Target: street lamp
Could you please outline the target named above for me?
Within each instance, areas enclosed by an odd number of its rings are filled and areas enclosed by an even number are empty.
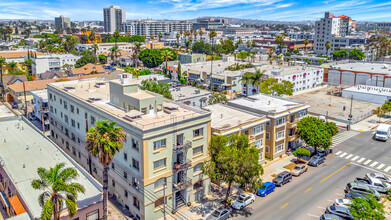
[[[167,183],[169,183],[173,184],[176,188],[178,185],[172,182],[166,180],[166,178],[164,178],[163,193],[163,200],[164,204],[163,208],[164,220],[166,220],[166,209],[165,211],[166,206],[166,202],[165,189],[167,187]]]

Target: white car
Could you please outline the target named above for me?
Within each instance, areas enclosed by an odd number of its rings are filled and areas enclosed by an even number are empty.
[[[366,174],[367,178],[372,178],[380,180],[387,188],[391,188],[391,177],[389,177],[383,174],[379,173],[368,173]]]
[[[241,209],[246,206],[254,202],[255,200],[255,196],[253,194],[249,193],[243,193],[238,197],[232,205],[233,208],[238,210]]]
[[[334,203],[335,206],[342,206],[342,207],[350,209],[351,208],[347,205],[349,205],[353,203],[351,200],[347,199],[336,199]]]

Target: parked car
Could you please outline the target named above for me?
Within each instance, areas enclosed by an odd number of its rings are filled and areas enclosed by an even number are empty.
[[[330,148],[326,149],[318,149],[317,151],[317,155],[321,156],[325,156],[324,157],[332,153],[332,149]]]
[[[294,176],[300,176],[300,175],[308,170],[308,166],[304,164],[299,165],[301,164],[297,165],[291,170],[291,174]]]
[[[309,152],[310,150],[310,156],[312,157],[315,153],[315,149],[312,147],[308,146],[304,148],[307,149]]]
[[[277,186],[281,186],[289,182],[291,182],[292,178],[292,175],[287,171],[285,171],[279,174],[274,178],[272,182],[273,182],[273,184]]]
[[[372,195],[378,200],[380,199],[380,193],[378,192],[374,189],[367,186],[366,185],[353,182],[347,184],[346,189],[347,192],[353,192],[361,194],[365,196]]]
[[[374,178],[356,178],[354,182],[357,183],[362,184],[374,189],[380,193],[387,193],[390,188],[388,187],[383,183],[379,180]]]
[[[308,163],[308,165],[316,167],[318,166],[325,161],[325,157],[319,156],[313,156]]]
[[[391,177],[385,176],[384,174],[378,173],[368,173],[367,172],[366,177],[370,178],[374,178],[377,179],[386,184],[386,185],[391,187]]]
[[[344,220],[344,219],[336,215],[332,214],[323,214],[320,218],[320,220]]]
[[[239,210],[252,203],[255,201],[255,197],[254,194],[250,193],[242,193],[235,201],[232,205],[233,208]]]
[[[275,190],[275,185],[273,183],[269,182],[265,182],[258,190],[256,194],[259,196],[264,197],[269,194]]]
[[[336,199],[334,203],[335,206],[341,206],[346,208],[350,208],[349,207],[348,205],[352,204],[352,201],[350,199]]]
[[[346,194],[345,192],[345,198],[350,200],[356,197],[361,198],[365,198],[367,197],[363,195],[358,193],[351,192],[347,192]]]
[[[328,206],[326,209],[325,214],[332,214],[336,215],[345,219],[353,220],[354,218],[352,214],[350,213],[349,209],[339,206],[331,205],[333,206]]]
[[[206,219],[207,220],[224,220],[229,218],[232,212],[232,209],[228,207],[224,207],[224,206],[213,211]]]

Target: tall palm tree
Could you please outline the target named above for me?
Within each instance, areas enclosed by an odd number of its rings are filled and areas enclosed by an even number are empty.
[[[110,53],[112,61],[114,61],[117,65],[117,61],[118,53],[119,51],[118,46],[113,46],[111,49]]]
[[[179,44],[179,39],[181,35],[178,33],[176,34],[177,42],[178,46]]]
[[[87,133],[87,137],[86,148],[92,156],[98,157],[100,163],[103,167],[103,220],[107,220],[107,210],[108,188],[108,173],[109,167],[115,154],[120,151],[126,139],[126,134],[121,127],[115,127],[116,122],[108,122],[108,120],[103,121],[98,121],[95,127],[89,129]]]
[[[215,34],[217,33],[213,30],[209,32],[209,37],[211,41],[211,46],[212,50],[211,52],[212,56],[211,65],[210,82],[210,88],[212,91],[212,83],[213,67],[213,60],[214,62],[213,49],[214,49],[213,46],[214,36],[215,38],[217,34]]]
[[[282,35],[277,35],[275,39],[275,43],[277,44],[279,49],[280,49],[280,53],[282,52],[283,42],[284,44],[284,39]]]
[[[168,59],[172,59],[174,55],[172,51],[170,50],[162,50],[161,52],[161,56],[165,61],[165,73],[167,76],[168,60]],[[171,80],[171,73],[169,77]]]
[[[305,38],[303,42],[305,46],[305,51],[307,51],[307,46],[309,43],[309,42],[308,38]]]
[[[23,63],[22,64],[27,67],[27,71],[28,75],[32,75],[31,74],[32,65],[36,63],[30,58],[29,59],[25,59]]]
[[[161,39],[163,35],[160,31],[158,34],[159,41],[161,41]]]
[[[136,41],[132,44],[134,44],[133,53],[133,62],[135,66],[136,70],[138,67],[138,55],[141,45],[141,43],[137,41]]]
[[[329,56],[329,49],[331,48],[331,44],[330,41],[326,41],[325,45],[326,51],[326,55]]]
[[[117,42],[119,37],[120,37],[120,34],[118,30],[116,30],[113,34],[114,39],[115,37],[115,46],[117,46]]]
[[[263,80],[263,75],[265,74],[266,70],[261,70],[263,71],[257,70],[256,70],[255,74],[253,74],[252,84],[254,89],[255,89],[255,92],[258,92],[259,90],[259,85]]]
[[[30,37],[31,31],[30,29],[26,29],[24,31],[25,35],[27,35],[28,39]]]
[[[240,81],[244,84],[244,86],[246,89],[246,98],[248,95],[248,86],[246,85],[253,84],[254,82],[254,77],[253,75],[255,74],[248,72],[247,72],[243,74],[239,80]]]
[[[2,57],[0,57],[0,75],[1,73],[0,77],[1,76],[0,80],[1,80],[0,82],[2,87],[1,94],[1,98],[4,99],[4,95],[5,89],[4,91],[3,76],[3,68],[6,63],[6,59]]]
[[[11,61],[11,62],[7,64],[7,66],[10,70],[8,71],[12,74],[14,72],[17,67],[17,63],[13,61]]]
[[[8,25],[5,29],[5,31],[8,35],[9,39],[10,42],[11,40],[11,35],[13,32],[12,28],[9,26]]]
[[[199,32],[195,31],[193,33],[194,35],[194,39],[196,43],[197,41],[197,37],[198,33]]]
[[[88,38],[89,38],[89,40],[91,43],[95,43],[96,40],[95,31],[96,30],[92,29]]]
[[[98,45],[95,43],[92,45],[92,49],[93,51],[95,56],[97,56]]]
[[[199,29],[200,41],[203,41],[202,35],[203,37],[204,33],[201,29],[200,31]]]
[[[52,219],[52,215],[54,220],[60,220],[60,212],[64,206],[64,201],[70,216],[74,216],[77,211],[77,202],[78,193],[83,193],[84,195],[85,189],[80,183],[70,182],[78,177],[78,171],[74,168],[65,168],[65,163],[59,163],[55,167],[48,170],[44,168],[38,168],[37,172],[40,178],[32,180],[31,184],[34,189],[41,190],[46,190],[39,196],[38,201],[42,208],[41,217],[42,220],[48,220]]]

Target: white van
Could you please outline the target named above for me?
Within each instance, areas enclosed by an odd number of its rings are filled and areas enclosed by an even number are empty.
[[[387,141],[387,140],[389,137],[391,133],[391,125],[389,124],[381,124],[377,127],[375,137],[378,140]]]

